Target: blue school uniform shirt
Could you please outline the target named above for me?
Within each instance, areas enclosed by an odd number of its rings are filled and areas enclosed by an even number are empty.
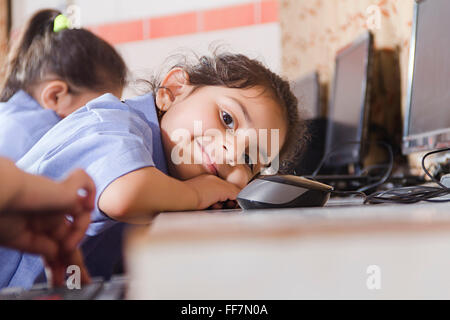
[[[8,102],[0,103],[0,157],[6,157],[15,162],[21,158],[46,132],[62,119],[52,110],[46,109],[39,105],[37,101],[25,92],[20,90],[11,97]]]
[[[96,206],[91,215],[91,223],[81,246],[87,267],[92,276],[99,276],[108,279],[121,253],[121,237],[124,224],[113,220],[100,211],[97,205],[99,197],[106,187],[116,179],[133,171],[146,167],[154,167],[167,174],[167,165],[163,150],[159,124],[155,108],[153,95],[149,94],[122,102],[111,94],[105,94],[89,103],[58,123],[17,163],[18,167],[30,173],[43,175],[56,180],[62,179],[76,168],[82,168],[93,178],[97,189]],[[4,266],[8,255],[0,251],[0,287],[18,287],[29,288],[36,282],[44,281],[42,260],[35,255],[21,254],[19,262],[14,261],[14,266]]]

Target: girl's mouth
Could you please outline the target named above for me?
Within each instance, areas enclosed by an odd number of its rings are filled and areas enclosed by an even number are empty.
[[[202,165],[206,168],[209,173],[214,175],[219,176],[217,168],[214,162],[212,162],[210,157],[209,156],[205,151],[202,145],[200,144],[198,140],[196,141],[200,148],[202,152]]]

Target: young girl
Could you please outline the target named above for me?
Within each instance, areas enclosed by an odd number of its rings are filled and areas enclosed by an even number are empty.
[[[81,107],[91,100],[109,91],[120,98],[125,81],[127,71],[124,61],[112,46],[85,29],[70,29],[67,18],[55,10],[43,10],[36,13],[29,21],[23,30],[17,45],[11,50],[8,63],[6,65],[6,76],[0,90],[0,150],[0,155],[17,161],[52,127],[60,120]]]
[[[154,92],[123,102],[109,93],[93,101],[57,124],[18,162],[18,166],[32,173],[59,179],[74,168],[83,168],[92,176],[97,188],[96,204],[87,236],[107,236],[112,241],[107,251],[103,246],[101,251],[90,245],[82,245],[88,269],[91,261],[95,260],[97,267],[110,264],[109,257],[121,250],[113,245],[116,235],[111,230],[121,222],[141,224],[148,224],[157,213],[165,211],[200,210],[228,200],[235,200],[238,193],[264,166],[279,155],[282,161],[288,157],[292,148],[301,142],[305,126],[298,118],[297,101],[291,91],[288,83],[259,63],[242,55],[230,54],[220,54],[210,57],[202,57],[197,63],[176,65],[162,80],[153,82]],[[250,147],[248,139],[239,139],[240,129],[266,132],[277,131],[279,140],[267,138],[268,144],[264,151],[259,148],[258,153],[267,153],[268,162],[261,159],[249,159]],[[23,273],[21,285],[30,285],[36,277],[39,267],[29,272],[29,264],[23,260],[18,264],[16,273]],[[187,154],[192,163],[179,163],[175,154],[178,149],[182,157]],[[181,129],[188,136],[180,143],[176,136]],[[272,143],[278,144],[276,151],[269,154],[266,150],[272,150]],[[222,150],[223,159],[219,158],[213,149]],[[196,153],[202,161],[194,161]],[[215,137],[222,135],[223,139],[208,139]],[[97,275],[90,269],[92,275]]]

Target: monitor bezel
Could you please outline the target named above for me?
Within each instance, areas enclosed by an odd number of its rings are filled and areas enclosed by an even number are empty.
[[[450,128],[435,130],[413,135],[410,132],[411,113],[414,77],[415,65],[415,60],[417,37],[419,12],[420,4],[421,4],[429,0],[415,0],[414,9],[412,31],[410,46],[409,62],[408,67],[408,87],[407,92],[403,134],[402,151],[404,155],[408,155],[414,153],[428,151],[437,149],[450,147]]]
[[[354,165],[361,166],[365,155],[366,140],[368,137],[368,128],[370,98],[370,82],[372,67],[374,44],[372,31],[367,30],[350,44],[337,52],[335,63],[335,71],[333,79],[333,85],[332,94],[329,100],[328,113],[327,136],[326,141],[325,154],[330,157],[326,163],[327,167],[340,167],[348,165]],[[339,59],[343,56],[358,48],[362,43],[368,43],[368,49],[365,67],[365,75],[361,93],[360,118],[357,136],[357,143],[353,144],[358,146],[357,155],[353,155],[354,146],[352,149],[346,148],[347,146],[342,146],[348,150],[346,155],[342,156],[345,152],[340,152],[341,158],[339,159],[333,159],[332,155],[330,154],[336,146],[332,146],[332,142],[331,131],[333,127],[333,122],[330,116],[331,110],[334,110],[334,104],[337,86],[338,68]]]
[[[316,118],[321,118],[321,105],[320,101],[321,97],[320,78],[318,71],[314,69],[314,71],[308,73],[303,75],[304,76],[299,77],[291,82],[291,86],[297,86],[301,83],[308,81],[314,82],[316,89],[314,93],[315,104],[312,106],[314,110],[308,110],[304,108],[301,104],[301,97],[296,94],[298,100],[298,104],[297,108],[301,116],[306,116],[305,120],[310,120]],[[305,113],[306,110],[306,115]]]

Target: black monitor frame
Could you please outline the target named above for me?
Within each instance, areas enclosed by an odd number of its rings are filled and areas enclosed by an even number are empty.
[[[326,163],[326,167],[342,167],[352,165],[358,167],[362,167],[363,160],[365,155],[368,136],[370,95],[370,85],[372,70],[374,43],[372,33],[368,30],[352,43],[348,46],[338,51],[335,62],[335,70],[332,93],[329,103],[328,114],[327,136],[326,141],[325,154],[329,157]],[[339,60],[344,56],[348,54],[364,43],[368,43],[368,49],[366,63],[364,67],[365,71],[364,81],[362,88],[360,107],[360,118],[356,140],[343,145],[341,150],[336,150],[337,146],[332,146],[332,136],[334,123],[330,113],[334,110],[334,103],[337,86]]]
[[[412,31],[409,60],[408,81],[408,86],[406,108],[404,123],[404,128],[402,150],[403,154],[406,155],[413,153],[426,151],[450,147],[450,128],[436,130],[413,135],[410,133],[411,113],[412,103],[415,65],[416,61],[415,57],[417,38],[418,23],[420,4],[430,0],[415,0],[414,9],[414,13]]]

